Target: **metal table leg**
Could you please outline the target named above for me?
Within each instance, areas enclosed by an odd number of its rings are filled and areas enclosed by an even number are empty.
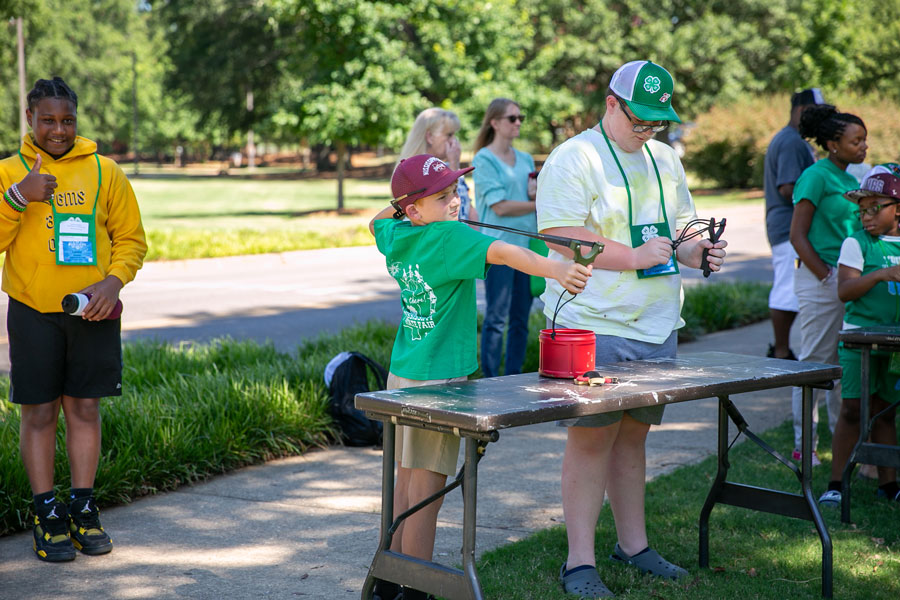
[[[396,427],[390,420],[383,420],[383,466],[382,489],[382,507],[380,541],[376,553],[376,557],[391,546],[392,536],[390,529],[393,522],[394,483],[395,443]],[[368,600],[372,599],[375,581],[374,570],[376,561],[372,561],[362,591],[361,600]]]
[[[841,521],[849,524],[851,520],[850,513],[850,478],[855,467],[859,460],[861,452],[868,439],[870,432],[870,398],[869,381],[870,361],[871,355],[869,347],[862,347],[861,352],[861,369],[859,423],[859,437],[842,472],[841,487]]]
[[[851,475],[856,465],[862,463],[895,468],[900,467],[900,446],[870,442],[869,439],[875,419],[879,418],[884,414],[895,410],[900,401],[894,403],[874,416],[871,413],[871,390],[869,384],[869,377],[871,370],[871,346],[860,346],[861,354],[860,418],[859,437],[842,472],[841,485],[841,520],[846,523],[850,523],[851,487]]]
[[[478,447],[477,441],[471,438],[466,438],[465,453],[465,470],[463,486],[464,509],[463,528],[463,546],[462,550],[463,570],[468,578],[470,597],[474,600],[483,600],[483,595],[477,573],[475,560],[476,528],[477,477]]]
[[[832,598],[833,590],[833,552],[831,539],[823,518],[819,510],[817,500],[814,496],[811,488],[813,423],[812,417],[813,405],[813,389],[804,385],[802,393],[802,452],[801,487],[803,495],[809,508],[811,519],[814,523],[822,544],[822,597],[827,598]]]
[[[718,410],[718,467],[717,474],[700,514],[699,527],[699,566],[706,569],[709,565],[709,546],[708,542],[709,534],[708,522],[712,510],[726,482],[727,472],[730,465],[728,459],[728,414],[723,405],[723,398],[720,396]],[[724,396],[725,401],[729,400]]]
[[[477,466],[481,445],[498,439],[499,435],[496,431],[484,433],[465,432],[465,463],[461,475],[439,492],[412,507],[394,520],[393,510],[394,480],[394,422],[385,420],[381,534],[380,543],[372,562],[362,592],[361,600],[371,600],[376,579],[384,579],[438,596],[458,600],[484,600],[475,564],[476,512],[477,488]],[[391,551],[392,533],[403,519],[446,494],[461,484],[463,488],[464,509],[462,554],[463,570],[453,568]]]
[[[822,546],[822,596],[831,599],[833,588],[832,542],[811,490],[812,422],[812,388],[804,385],[802,409],[803,414],[802,445],[803,459],[800,469],[749,430],[745,420],[727,396],[719,396],[718,441],[718,472],[700,514],[699,527],[699,563],[701,567],[709,567],[708,521],[713,507],[718,503],[741,507],[758,511],[814,521]],[[734,422],[738,430],[795,473],[800,481],[802,494],[793,494],[781,491],[728,482],[727,475],[729,466],[728,419]]]

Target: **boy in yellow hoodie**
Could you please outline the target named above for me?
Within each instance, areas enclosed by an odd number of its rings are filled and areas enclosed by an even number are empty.
[[[99,398],[121,395],[121,349],[120,320],[114,311],[121,288],[135,277],[147,249],[138,206],[132,187],[120,167],[111,159],[97,155],[97,143],[76,135],[77,96],[60,77],[38,80],[28,95],[26,116],[31,128],[16,154],[0,161],[0,251],[6,252],[1,289],[9,295],[7,323],[11,369],[10,401],[21,406],[20,449],[34,497],[34,551],[41,560],[53,562],[74,560],[76,548],[89,555],[111,552],[112,542],[101,526],[92,490],[99,460],[101,433]],[[66,447],[71,470],[71,492],[68,504],[55,499],[53,479],[57,420],[61,408],[66,421]],[[77,291],[92,296],[80,318],[61,312],[62,297]]]

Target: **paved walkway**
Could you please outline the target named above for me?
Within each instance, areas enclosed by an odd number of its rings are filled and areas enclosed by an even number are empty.
[[[381,455],[372,449],[334,448],[247,468],[201,483],[103,510],[103,522],[116,544],[113,554],[101,557],[79,556],[73,563],[49,564],[36,560],[31,549],[30,532],[0,538],[0,598],[154,598],[238,599],[275,598],[357,599],[378,539]],[[484,551],[563,521],[558,490],[565,431],[552,424],[502,431],[499,443],[491,444],[480,466],[478,549]],[[709,399],[668,406],[664,423],[651,431],[648,443],[648,478],[697,462],[716,451],[716,400]],[[771,335],[770,323],[765,322],[738,330],[713,334],[680,347],[681,352],[717,350],[763,355]],[[756,433],[790,418],[790,389],[734,396],[735,401]],[[458,564],[462,515],[461,494],[453,491],[440,514],[436,559]]]

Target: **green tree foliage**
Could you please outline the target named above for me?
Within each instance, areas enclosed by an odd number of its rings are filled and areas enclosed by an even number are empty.
[[[896,102],[900,97],[900,78],[894,65],[900,48],[900,0],[869,2],[842,0],[409,0],[153,0],[150,14],[137,13],[138,0],[0,0],[0,17],[24,13],[27,29],[29,79],[56,74],[65,77],[82,97],[82,132],[97,138],[104,148],[125,149],[130,142],[131,54],[136,52],[141,144],[156,152],[180,143],[207,153],[215,146],[238,146],[249,127],[273,141],[306,141],[337,152],[341,169],[351,148],[368,145],[398,148],[417,111],[436,104],[456,111],[463,123],[462,140],[471,141],[490,100],[501,95],[518,101],[529,118],[523,131],[523,143],[544,150],[597,121],[612,71],[626,61],[646,57],[668,67],[676,79],[675,106],[684,119],[694,119],[716,108],[747,105],[748,100],[810,86],[822,87],[830,94],[850,90]],[[10,34],[0,38],[0,149],[15,147],[17,123],[14,28],[0,21]],[[740,162],[758,146],[757,137],[734,159],[745,174],[756,168]],[[247,92],[254,93],[254,110],[247,110]]]
[[[273,16],[273,3],[254,0],[202,0],[181,3],[177,0],[159,0],[153,3],[153,17],[158,28],[165,32],[172,68],[166,72],[167,89],[184,98],[199,115],[199,122],[204,125],[221,125],[229,132],[244,131],[264,120],[274,108],[272,93],[281,80],[279,67],[285,38]],[[247,93],[253,93],[253,110],[248,110]]]
[[[385,143],[393,146],[399,142],[410,115],[422,104],[421,92],[429,83],[427,74],[407,54],[402,38],[403,22],[411,10],[402,2],[358,2],[354,0],[287,0],[279,3],[279,20],[292,26],[291,47],[281,109],[276,117],[277,122],[311,141],[335,147],[338,160],[338,209],[343,209],[343,174],[349,146]]]
[[[104,151],[125,150],[131,138],[132,122],[132,52],[137,54],[140,120],[147,123],[145,134],[149,137],[153,124],[162,118],[169,104],[163,92],[163,77],[166,67],[162,32],[150,28],[132,0],[35,0],[31,2],[13,2],[14,8],[25,7],[24,17],[26,48],[26,86],[29,90],[37,78],[62,77],[79,95],[79,133],[95,139]],[[7,151],[17,148],[19,126],[15,28],[0,22],[0,28],[8,27],[9,35],[0,36],[0,146]]]

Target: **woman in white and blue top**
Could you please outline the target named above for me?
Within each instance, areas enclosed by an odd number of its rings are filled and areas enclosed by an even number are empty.
[[[454,112],[436,107],[432,107],[424,110],[417,116],[398,157],[398,163],[404,159],[423,154],[430,154],[444,161],[454,170],[460,170],[461,145],[456,135],[461,126],[459,119]],[[479,221],[479,216],[472,203],[465,177],[459,176],[457,191],[460,198],[459,220]]]
[[[473,160],[476,204],[482,214],[482,222],[532,232],[537,230],[535,207],[536,180],[529,175],[535,171],[534,162],[531,156],[512,147],[513,140],[518,137],[524,117],[515,101],[499,98],[492,101],[488,107],[475,144],[476,155]],[[491,377],[498,375],[502,356],[503,330],[508,321],[505,374],[520,373],[524,361],[528,330],[527,323],[532,302],[529,275],[505,266],[495,265],[488,271],[485,281],[486,310],[482,333],[481,359],[484,376]],[[485,228],[482,233],[512,244],[527,247],[528,238],[507,232]]]

